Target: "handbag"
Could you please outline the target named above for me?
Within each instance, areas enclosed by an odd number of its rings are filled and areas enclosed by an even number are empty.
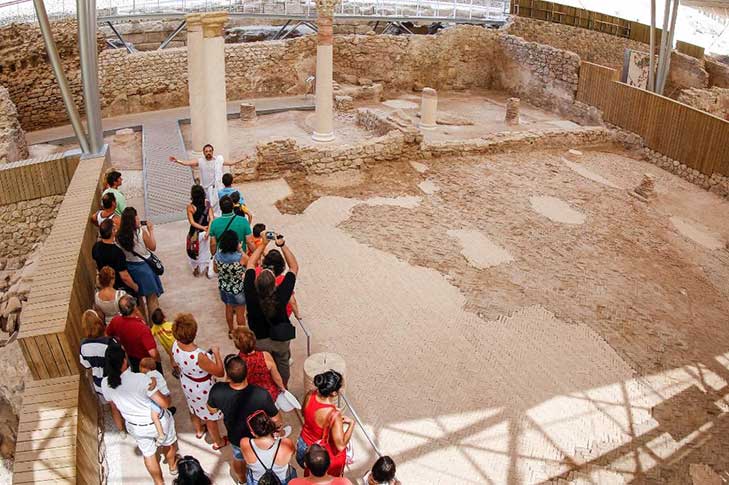
[[[163,275],[164,271],[164,267],[160,259],[151,251],[149,251],[149,256],[145,258],[136,252],[132,250],[131,252],[136,256],[140,258],[145,261],[155,274],[159,276]]]
[[[346,448],[340,451],[331,443],[330,433],[334,418],[339,415],[339,411],[333,409],[329,414],[326,421],[323,434],[321,439],[314,442],[327,450],[330,458],[330,465],[327,472],[330,476],[337,477],[343,476],[345,466],[347,458]]]
[[[188,257],[196,261],[199,256],[200,246],[200,236],[201,230],[191,226],[186,239],[186,250]],[[206,201],[204,210],[199,220],[195,220],[196,223],[204,226],[208,221],[208,211],[210,207],[208,202]]]

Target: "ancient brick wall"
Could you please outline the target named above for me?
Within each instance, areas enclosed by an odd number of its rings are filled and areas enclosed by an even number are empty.
[[[640,42],[586,29],[521,17],[513,17],[505,29],[509,34],[518,36],[530,41],[549,45],[557,48],[574,52],[583,60],[621,70],[623,65],[625,48],[647,52],[650,46]],[[671,70],[666,90],[669,95],[678,95],[679,90],[695,87],[708,87],[709,79],[704,60],[696,59],[674,51],[671,60]]]
[[[64,197],[59,194],[0,206],[0,239],[3,243],[0,247],[0,259],[23,257],[32,252],[36,243],[44,241],[50,231],[57,214],[59,206]]]
[[[499,74],[497,86],[526,100],[533,105],[553,110],[567,110],[574,102],[577,89],[580,59],[575,53],[545,45],[526,41],[519,37],[502,34],[498,40],[501,48],[500,59],[501,68]]]
[[[721,118],[729,120],[729,88],[721,88],[715,86],[709,89],[691,89],[683,90],[679,96],[678,101],[689,105],[717,116]]]
[[[11,99],[17,108],[22,127],[27,131],[58,125],[66,122],[67,118],[61,95],[50,65],[47,61],[45,47],[38,26],[34,24],[12,24],[0,28],[0,84],[8,89]],[[77,44],[77,26],[75,20],[64,20],[51,23],[53,35],[76,106],[83,113],[82,89]],[[102,49],[104,44],[100,34],[98,41],[98,50]]]
[[[25,135],[20,125],[16,108],[10,97],[8,90],[0,85],[0,163],[6,163],[24,159],[28,157],[28,153]]]
[[[721,62],[718,59],[706,57],[706,69],[709,75],[709,86],[716,86],[722,88],[729,88],[729,64]],[[729,57],[727,57],[727,62],[729,62]]]

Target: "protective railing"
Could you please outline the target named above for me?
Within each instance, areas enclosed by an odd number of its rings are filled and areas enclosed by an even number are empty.
[[[295,18],[314,19],[316,15],[316,4],[314,0],[97,0],[97,13],[99,21],[133,18],[180,17],[186,13],[225,10],[236,16],[276,18]],[[355,19],[400,19],[495,23],[505,22],[509,11],[509,0],[342,0],[336,9],[335,17]],[[36,20],[32,0],[0,0],[0,24],[12,22],[32,22]],[[45,0],[48,16],[55,19],[76,16],[76,0]]]

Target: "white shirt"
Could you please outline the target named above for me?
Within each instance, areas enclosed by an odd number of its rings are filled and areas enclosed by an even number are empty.
[[[203,188],[208,189],[215,186],[217,194],[217,188],[222,187],[222,179],[224,159],[221,155],[212,157],[214,158],[208,161],[205,157],[200,157],[198,160],[198,166],[200,174],[200,182]]]
[[[129,368],[121,374],[121,383],[116,389],[112,389],[108,383],[108,377],[104,378],[101,383],[102,393],[106,400],[114,403],[124,418],[126,420],[136,424],[145,424],[150,422],[151,396],[155,394],[158,389],[148,390],[150,380],[147,375],[133,372]]]
[[[157,391],[158,389],[162,395],[168,396],[170,395],[170,391],[168,386],[164,377],[157,369],[146,372],[146,376],[149,378],[156,378]]]

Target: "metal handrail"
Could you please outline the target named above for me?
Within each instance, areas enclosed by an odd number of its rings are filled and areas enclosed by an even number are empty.
[[[343,410],[348,408],[352,415],[357,425],[358,425],[378,457],[382,457],[383,455],[368,432],[365,428],[361,420],[353,407],[347,398],[345,394],[339,394],[345,404],[345,408]]]
[[[311,357],[311,341],[312,335],[310,331],[307,326],[303,323],[303,321],[295,317],[298,324],[300,326],[306,337],[307,342],[306,347],[307,345],[307,357]]]

